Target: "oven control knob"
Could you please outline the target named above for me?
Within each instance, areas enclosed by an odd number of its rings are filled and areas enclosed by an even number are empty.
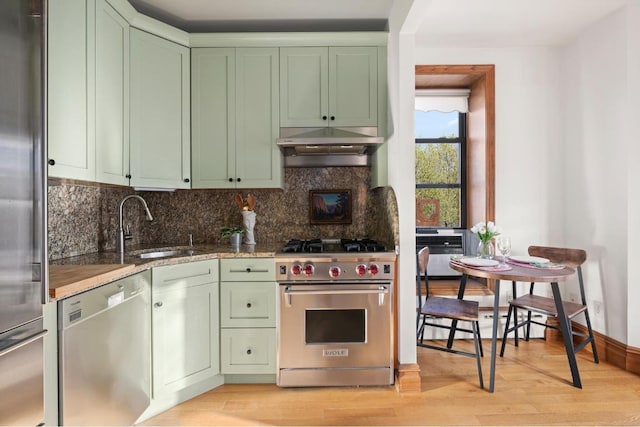
[[[341,274],[341,270],[340,267],[336,266],[332,266],[334,267],[330,267],[329,271],[329,275],[334,278],[339,276]]]
[[[379,270],[379,268],[377,264],[372,264],[370,265],[369,266],[369,271],[372,276],[374,276],[378,274]]]
[[[366,274],[367,270],[367,269],[366,265],[362,264],[356,266],[356,274],[359,276],[363,276]]]
[[[299,264],[295,264],[291,266],[291,271],[292,275],[297,276],[301,274],[302,272],[302,266]]]
[[[303,268],[303,271],[306,276],[310,276],[313,275],[314,271],[314,267],[313,264],[305,264]]]

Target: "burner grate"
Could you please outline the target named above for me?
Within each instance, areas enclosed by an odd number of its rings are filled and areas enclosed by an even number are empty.
[[[282,247],[282,252],[287,253],[321,253],[329,251],[332,252],[360,252],[364,253],[369,252],[386,252],[386,247],[371,239],[363,238],[365,239],[339,239],[339,241],[324,241],[320,239],[312,239],[308,240],[298,239],[291,239]]]
[[[343,248],[346,252],[386,252],[386,247],[377,243],[375,240],[369,239],[341,239],[341,244]]]

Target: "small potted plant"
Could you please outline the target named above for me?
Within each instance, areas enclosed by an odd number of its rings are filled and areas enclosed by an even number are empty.
[[[242,233],[245,231],[244,227],[238,226],[225,226],[221,228],[221,238],[229,238],[232,246],[240,246],[242,238]]]

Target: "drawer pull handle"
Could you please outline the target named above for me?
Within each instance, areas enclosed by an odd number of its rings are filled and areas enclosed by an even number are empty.
[[[161,302],[157,302],[154,304],[155,305],[153,306],[158,308],[163,306],[163,302],[159,301]]]
[[[251,349],[247,349],[246,352],[247,355],[251,355],[252,354],[252,350]]]
[[[269,270],[267,269],[253,269],[249,267],[248,267],[243,270],[234,269],[230,269],[229,272],[234,273],[269,273]]]
[[[252,303],[250,302],[249,301],[246,305],[247,308],[251,308],[252,307]]]

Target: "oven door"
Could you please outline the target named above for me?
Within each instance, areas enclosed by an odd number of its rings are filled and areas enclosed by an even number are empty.
[[[333,284],[281,284],[279,295],[278,358],[279,375],[285,370],[305,369],[318,371],[324,369],[376,369],[393,370],[392,319],[392,288],[390,283],[361,283]]]

